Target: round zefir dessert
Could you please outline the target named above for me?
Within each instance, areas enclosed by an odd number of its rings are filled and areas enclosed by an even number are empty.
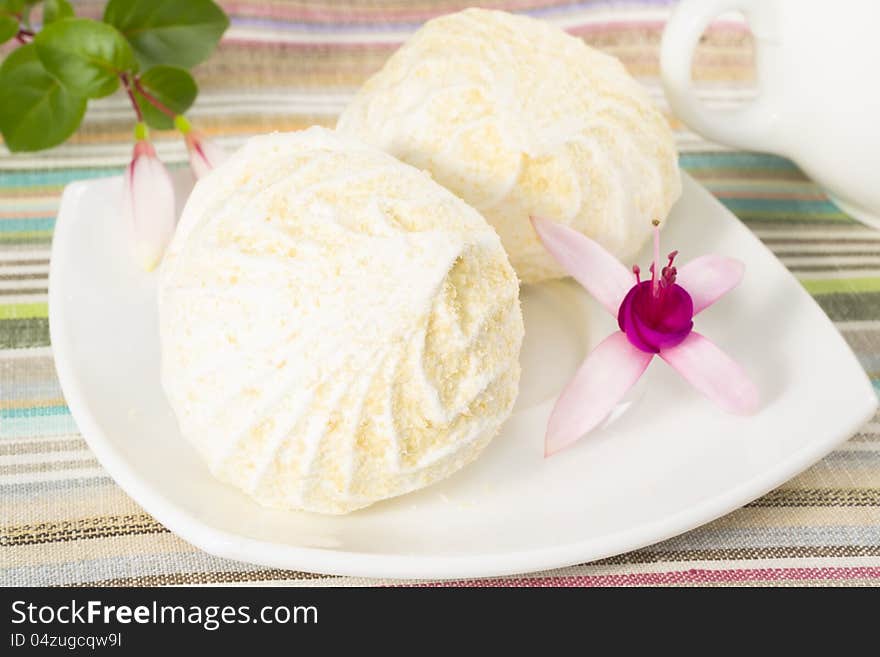
[[[528,219],[532,215],[560,222],[589,236],[620,258],[628,262],[651,236],[651,220],[665,218],[681,191],[676,149],[668,123],[646,93],[618,61],[544,21],[498,11],[471,9],[431,20],[418,30],[361,89],[340,118],[336,129],[374,145],[419,168],[429,170],[435,179],[478,209],[498,231],[521,280],[528,283],[566,275],[540,243]]]
[[[216,477],[239,488],[267,507],[342,514],[428,485],[448,476],[477,457],[511,412],[517,393],[520,370],[518,356],[524,332],[516,276],[497,235],[478,212],[418,170],[368,146],[317,127],[304,132],[258,136],[195,186],[160,271],[159,308],[162,354],[162,382],[183,434],[196,447]]]

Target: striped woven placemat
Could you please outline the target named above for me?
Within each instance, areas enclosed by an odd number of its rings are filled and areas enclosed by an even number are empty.
[[[131,118],[124,97],[115,96],[93,103],[84,127],[70,143],[46,153],[0,156],[0,571],[2,585],[111,584],[129,585],[258,582],[349,585],[389,583],[267,569],[214,558],[180,540],[146,514],[116,486],[89,451],[70,416],[56,378],[48,336],[46,292],[50,242],[61,189],[72,180],[118,174],[130,157]],[[620,58],[665,109],[658,79],[657,56],[661,30],[672,3],[664,0],[566,2],[559,0],[501,0],[477,4],[448,0],[326,0],[314,2],[223,2],[233,24],[215,57],[195,71],[203,92],[190,116],[199,127],[230,149],[260,131],[298,129],[314,123],[331,125],[353,91],[419,23],[436,14],[475,4],[526,12],[554,22]],[[687,534],[641,550],[597,562],[549,572],[471,582],[490,585],[551,585],[880,584],[880,419],[874,418],[853,439],[802,475],[737,512]],[[880,368],[880,232],[863,227],[842,214],[791,162],[772,156],[729,151],[700,140],[671,118],[682,152],[681,165],[705,185],[781,258],[838,326],[877,385]],[[730,19],[713,25],[698,50],[695,73],[707,103],[725,107],[752,97],[752,51],[744,24]],[[167,162],[182,163],[186,156],[181,141],[170,133],[158,136],[158,151]],[[78,13],[98,16],[103,3],[79,2]]]

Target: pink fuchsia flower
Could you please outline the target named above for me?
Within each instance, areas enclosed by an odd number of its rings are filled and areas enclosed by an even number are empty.
[[[204,137],[201,133],[192,129],[188,120],[182,115],[178,115],[175,119],[175,126],[183,135],[188,150],[191,169],[196,179],[200,179],[226,159],[228,155],[223,149]]]
[[[738,414],[750,414],[758,409],[758,392],[744,370],[711,341],[693,330],[693,317],[740,283],[744,270],[743,264],[734,259],[716,255],[704,255],[677,269],[674,264],[677,252],[670,253],[666,266],[660,268],[659,247],[659,222],[655,222],[654,255],[650,280],[641,281],[638,266],[631,272],[593,240],[570,228],[544,219],[533,218],[532,223],[543,244],[554,258],[617,319],[620,330],[609,336],[590,353],[557,401],[549,420],[545,442],[545,457],[569,446],[600,424],[641,376],[655,356],[659,356],[703,394],[726,411]]]
[[[123,200],[123,216],[129,228],[133,252],[139,264],[147,271],[153,270],[161,260],[163,253],[175,230],[175,200],[173,183],[168,171],[156,155],[155,149],[147,139],[145,129],[139,131],[132,159],[124,175]]]
[[[192,131],[185,134],[185,140],[189,153],[190,166],[196,178],[200,179],[226,159],[227,155],[224,150],[195,131]]]

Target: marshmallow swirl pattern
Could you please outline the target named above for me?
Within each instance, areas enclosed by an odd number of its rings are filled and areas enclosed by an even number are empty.
[[[475,210],[421,172],[384,153],[318,127],[302,132],[254,137],[228,161],[196,184],[160,272],[159,301],[163,385],[184,436],[194,444],[215,476],[243,490],[264,506],[341,514],[431,484],[476,459],[510,413],[516,396],[520,371],[518,357],[524,331],[518,296],[518,280],[496,233]]]
[[[628,260],[651,235],[651,219],[664,219],[681,191],[677,155],[669,125],[642,89],[618,61],[543,21],[498,11],[471,9],[431,20],[415,33],[361,89],[339,120],[337,129],[374,145],[419,168],[429,170],[435,179],[479,210],[497,230],[519,276],[526,283],[565,275],[541,246],[528,220],[531,214],[561,222],[592,237],[617,256]]]

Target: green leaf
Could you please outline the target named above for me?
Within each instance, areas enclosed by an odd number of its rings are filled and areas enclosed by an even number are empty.
[[[0,0],[0,14],[18,16],[22,11],[26,4],[25,0]]]
[[[0,0],[0,44],[5,43],[17,35],[20,24],[20,16],[24,5],[23,0]]]
[[[19,23],[18,19],[12,16],[0,14],[0,44],[4,43],[17,35],[19,28]]]
[[[86,99],[72,94],[43,68],[33,43],[20,47],[9,54],[0,67],[0,131],[8,148],[12,151],[32,151],[48,148],[64,142],[79,126],[86,109]]]
[[[119,84],[118,73],[135,69],[136,64],[132,50],[125,38],[113,27],[97,21],[86,19],[69,18],[55,22],[38,33],[34,40],[39,57],[47,71],[53,75],[73,93],[91,98],[98,98],[108,95],[117,89]]]
[[[227,15],[211,0],[109,0],[105,10],[103,20],[119,29],[131,44],[142,67],[147,68],[161,64],[190,68],[205,60],[212,52],[229,23]]]
[[[177,114],[183,114],[193,103],[198,93],[198,89],[195,81],[188,71],[184,69],[163,65],[154,67],[144,73],[139,79],[140,84],[153,97]],[[174,127],[173,119],[164,114],[148,101],[138,90],[135,95],[137,102],[143,113],[145,122],[152,128],[161,129],[170,129]]]
[[[75,15],[73,7],[68,0],[45,0],[43,8],[43,24],[46,26],[59,20],[66,18],[70,18]]]

